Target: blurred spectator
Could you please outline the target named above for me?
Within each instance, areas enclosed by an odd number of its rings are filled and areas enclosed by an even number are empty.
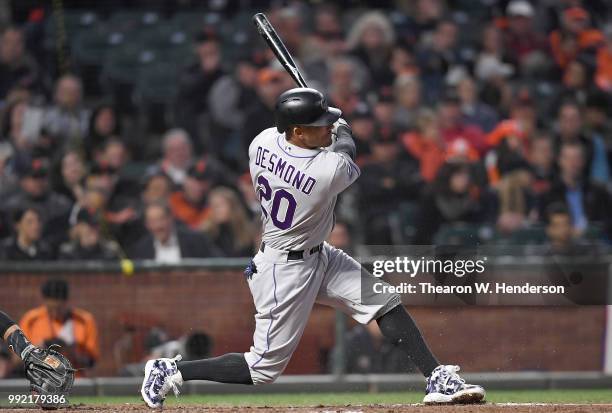
[[[104,143],[103,150],[96,161],[101,162],[106,162],[113,169],[119,172],[121,172],[125,166],[130,162],[130,155],[124,142],[115,137],[111,137]]]
[[[243,130],[241,136],[242,146],[240,150],[248,154],[248,147],[254,137],[258,135],[261,131],[274,125],[274,109],[278,96],[283,92],[295,86],[294,82],[285,70],[281,68],[265,67],[258,72],[257,85],[256,87],[257,99],[250,107],[247,111]]]
[[[612,101],[609,95],[600,91],[592,91],[587,97],[584,114],[585,132],[603,140],[606,149],[608,162],[612,169],[612,120],[609,115],[611,112],[609,108]]]
[[[303,11],[300,7],[298,2],[272,11],[271,18],[273,23],[287,48],[293,56],[300,58],[302,54],[303,36],[303,29],[302,25],[303,15]]]
[[[0,196],[6,196],[12,193],[18,185],[18,180],[12,159],[14,152],[13,148],[9,142],[0,142]]]
[[[347,332],[345,339],[345,372],[349,374],[356,374],[395,373],[415,371],[415,367],[405,353],[401,352],[399,348],[392,342],[386,339],[382,334],[376,322],[371,322],[366,325],[357,325]],[[329,364],[333,366],[333,358],[336,354],[337,350],[332,353],[332,359]]]
[[[212,182],[212,171],[206,161],[200,160],[192,165],[189,169],[181,189],[175,192],[170,196],[169,203],[172,214],[178,220],[192,229],[198,229],[208,217],[210,212],[208,205],[208,194],[211,188]]]
[[[481,155],[486,148],[485,135],[478,126],[467,123],[462,117],[459,97],[454,89],[449,89],[438,104],[437,109],[437,113],[439,125],[443,139],[446,145],[450,145],[456,140],[460,140],[464,141]]]
[[[457,91],[460,101],[460,106],[462,115],[466,123],[476,125],[485,132],[490,132],[495,126],[499,119],[498,115],[495,110],[489,105],[480,101],[478,87],[473,78],[466,76],[460,80],[457,86]]]
[[[508,78],[512,76],[515,72],[514,66],[504,61],[502,37],[499,28],[492,24],[488,24],[483,32],[482,44],[482,48],[476,60],[474,71],[475,77],[481,84],[481,97],[483,102],[497,108],[498,112],[503,110],[511,96],[511,88],[508,82]]]
[[[512,232],[520,228],[525,227],[537,220],[537,207],[535,198],[532,193],[533,181],[533,175],[528,165],[521,157],[512,162],[507,163],[504,173],[499,183],[497,188],[499,200],[499,210],[497,222],[497,227],[500,232],[505,233]]]
[[[246,111],[256,101],[257,97],[255,90],[258,76],[258,71],[265,59],[262,53],[252,53],[241,56],[235,66],[234,72],[223,76],[214,83],[209,93],[208,102],[212,124],[210,133],[214,136],[226,136],[226,142],[222,144],[220,140],[208,150],[221,158],[239,165],[246,163],[246,155],[234,149],[240,145],[240,135],[245,125]],[[233,116],[226,116],[229,112]]]
[[[191,332],[180,337],[174,340],[168,340],[167,333],[159,328],[153,327],[147,337],[145,343],[145,347],[148,351],[146,355],[142,358],[144,362],[126,364],[122,363],[116,363],[121,366],[121,376],[128,376],[137,377],[141,376],[146,360],[153,358],[172,358],[180,354],[185,361],[197,360],[210,357],[213,344],[213,340],[207,333],[200,331]],[[132,339],[120,344],[126,346],[126,350],[130,349]]]
[[[175,111],[179,125],[188,131],[193,139],[192,143],[198,152],[202,149],[203,132],[199,126],[200,117],[208,111],[208,95],[214,83],[225,74],[221,64],[221,53],[219,39],[216,33],[204,31],[197,35],[195,51],[197,61],[184,69],[178,81],[178,93]]]
[[[571,101],[577,103],[583,107],[586,101],[590,87],[590,79],[592,79],[592,73],[590,73],[585,63],[579,60],[575,60],[568,63],[565,68],[562,75],[562,81],[561,86],[552,97],[552,108],[547,113],[548,116],[553,117],[557,114],[560,106],[565,102]]]
[[[167,205],[160,203],[153,203],[146,206],[144,211],[146,228],[148,233],[133,246],[130,257],[134,259],[145,259],[154,260],[159,263],[166,263],[177,264],[184,258],[202,258],[220,256],[219,249],[204,235],[175,225],[170,209]]]
[[[475,73],[478,79],[486,81],[493,77],[500,76],[508,76],[514,74],[514,67],[505,61],[505,52],[502,34],[501,30],[494,24],[489,24],[484,29],[482,35],[482,48],[477,59],[475,69]]]
[[[160,171],[151,171],[144,178],[144,182],[143,189],[141,193],[141,200],[144,205],[157,202],[162,202],[168,199],[172,193],[173,189],[173,183],[167,175]]]
[[[420,192],[421,180],[416,163],[400,158],[400,150],[397,135],[392,129],[382,127],[378,132],[372,144],[372,156],[370,162],[362,167],[362,174],[358,182],[360,193],[360,211],[362,215],[362,222],[367,223],[365,231],[365,243],[373,245],[392,245],[389,216],[397,207],[400,202],[410,200]]]
[[[385,86],[372,95],[372,99],[373,111],[376,122],[380,125],[386,127],[392,127],[393,123],[393,118],[396,106],[392,88]]]
[[[373,87],[377,89],[383,86],[388,86],[392,85],[394,79],[394,75],[390,68],[390,62],[391,54],[395,39],[395,33],[392,24],[382,12],[376,11],[368,11],[361,16],[353,25],[348,35],[347,45],[350,50],[352,55],[362,62],[365,66],[370,74],[373,83]]]
[[[366,102],[361,101],[356,105],[352,114],[346,119],[349,121],[353,134],[357,150],[357,158],[356,160],[359,165],[362,165],[368,161],[371,154],[371,143],[374,139],[374,136],[377,131],[374,116],[370,107]]]
[[[523,0],[513,0],[508,3],[506,10],[507,20],[507,28],[504,33],[504,49],[509,60],[528,73],[535,68],[536,65],[541,65],[545,62],[548,45],[545,37],[536,30],[535,19],[535,10],[529,1]]]
[[[108,104],[101,104],[93,110],[90,119],[88,131],[84,144],[84,148],[88,160],[95,159],[95,151],[99,151],[105,146],[107,139],[113,136],[120,136],[121,132],[121,125],[119,116],[112,105]]]
[[[210,357],[212,348],[213,341],[211,337],[204,332],[195,331],[187,335],[185,335],[175,340],[171,340],[154,347],[150,353],[145,359],[167,357],[172,358],[181,353],[183,360],[187,361],[203,359]]]
[[[34,345],[44,347],[54,344],[60,345],[59,351],[66,355],[78,372],[78,376],[94,366],[100,355],[98,336],[98,331],[95,320],[92,314],[82,309],[74,307],[69,304],[69,286],[66,281],[59,279],[49,279],[42,286],[41,290],[43,301],[42,305],[26,312],[19,322],[21,328]]]
[[[571,216],[569,211],[563,203],[553,203],[548,206],[546,213],[546,233],[551,253],[562,255],[571,255],[575,254],[576,244],[579,238],[573,229]]]
[[[530,168],[534,175],[533,190],[536,195],[541,195],[546,193],[550,190],[555,174],[555,154],[553,142],[550,136],[543,134],[537,134],[531,141],[530,148],[526,157]]]
[[[19,190],[15,193],[0,202],[0,210],[9,216],[15,211],[22,209],[25,205],[32,205],[38,209],[42,223],[43,235],[53,248],[57,247],[65,238],[68,225],[68,217],[71,205],[69,199],[49,189],[49,176],[48,161],[44,159],[35,159],[20,171]]]
[[[73,203],[77,202],[81,204],[84,193],[84,182],[86,174],[86,169],[85,164],[78,151],[70,150],[63,154],[59,167],[60,170],[58,176],[55,177],[55,181],[53,187],[56,192],[66,197]]]
[[[55,258],[51,248],[42,237],[42,225],[39,211],[33,207],[25,207],[14,212],[13,222],[15,235],[4,241],[2,248],[2,256],[4,260],[11,261],[19,261],[50,260]]]
[[[69,143],[81,143],[88,133],[89,119],[89,111],[82,107],[83,93],[83,87],[80,79],[73,75],[67,74],[59,78],[56,83],[54,98],[54,104],[45,111],[42,127],[52,138],[61,145]]]
[[[590,26],[589,22],[590,18],[589,13],[583,8],[579,6],[574,6],[564,9],[561,20],[561,28],[555,30],[550,34],[549,39],[553,55],[558,66],[563,70],[572,61],[579,57],[582,53],[594,54],[596,49],[603,44],[604,39],[602,33],[598,30]]]
[[[364,81],[363,76],[359,76],[359,67],[354,59],[347,57],[339,57],[335,56],[329,63],[330,71],[330,82],[329,97],[332,104],[340,109],[345,117],[350,117],[358,104],[361,100],[359,94]]]
[[[413,51],[405,45],[400,43],[393,48],[390,65],[396,80],[401,76],[405,75],[418,77],[419,73],[419,68]]]
[[[431,37],[431,42],[422,42],[417,57],[419,64],[425,99],[425,101],[431,103],[435,102],[442,93],[444,89],[446,75],[451,69],[460,62],[458,51],[456,47],[457,39],[457,27],[455,23],[449,20],[442,20],[437,23],[436,28]]]
[[[416,232],[414,241],[415,245],[428,245],[432,243],[435,236],[442,224],[457,223],[485,223],[490,214],[491,203],[486,194],[481,191],[474,185],[469,164],[462,162],[447,162],[440,168],[434,181],[424,192],[419,204],[419,210],[416,222]]]
[[[525,154],[530,150],[529,145],[530,139],[536,130],[536,118],[533,103],[530,98],[524,96],[516,100],[512,106],[510,114],[510,118],[501,122],[487,135],[486,140],[488,146],[494,149],[488,153],[486,161],[489,181],[492,186],[497,186],[500,178],[519,163],[524,163],[525,159]]]
[[[541,216],[545,217],[545,210],[550,204],[560,202],[565,204],[571,215],[574,231],[578,234],[584,233],[590,222],[604,222],[608,236],[612,228],[608,210],[611,200],[609,191],[602,185],[585,179],[583,172],[586,158],[584,145],[577,141],[566,141],[561,144],[559,155],[559,169],[558,178],[544,199]]]
[[[557,136],[556,144],[558,149],[564,142],[578,142],[582,144],[585,151],[584,168],[583,173],[585,178],[593,179],[602,182],[607,182],[609,178],[609,165],[605,146],[602,140],[597,136],[586,136],[583,127],[583,116],[581,108],[577,103],[570,101],[561,105],[558,113]]]
[[[237,179],[237,188],[241,195],[244,203],[248,211],[250,217],[259,218],[261,211],[261,203],[254,189],[252,184],[250,172],[246,172]],[[257,225],[255,229],[260,229]]]
[[[395,109],[393,116],[393,126],[399,130],[406,130],[411,129],[415,126],[417,114],[421,104],[421,85],[418,76],[407,74],[402,74],[397,77],[394,85]]]
[[[417,0],[415,9],[408,18],[408,23],[405,29],[400,33],[403,41],[410,46],[415,46],[419,39],[430,37],[432,32],[436,29],[438,22],[442,20],[447,11],[444,0]]]
[[[171,129],[165,133],[162,141],[163,157],[160,162],[161,170],[172,179],[173,183],[178,186],[182,185],[186,176],[187,170],[192,163],[193,156],[193,152],[190,138],[186,131],[181,129]]]
[[[121,176],[118,169],[105,160],[93,164],[87,179],[95,187],[101,189],[107,194],[108,198],[106,208],[107,213],[117,214],[122,216],[111,217],[110,221],[114,223],[124,223],[129,220],[133,214],[133,210],[138,199],[138,189],[136,184],[130,180]]]
[[[307,39],[303,48],[304,54],[304,72],[308,74],[308,79],[317,84],[319,89],[329,91],[331,87],[330,70],[330,62],[336,57],[345,54],[346,50],[346,43],[344,37],[340,18],[338,8],[332,4],[320,3],[316,8],[314,14],[314,27],[311,36]]]
[[[2,119],[2,124],[1,139],[12,144],[18,162],[23,162],[27,160],[33,147],[35,146],[38,140],[38,135],[35,136],[25,133],[26,115],[28,108],[27,100],[23,99],[16,99],[8,104],[3,110]]]
[[[200,227],[220,249],[223,256],[234,257],[248,257],[253,255],[254,247],[254,233],[252,225],[248,218],[247,212],[237,195],[233,190],[225,187],[218,187],[211,191],[208,198],[209,212],[205,220],[201,223]]]
[[[596,59],[596,64],[595,83],[600,89],[608,93],[612,93],[612,23],[608,23],[604,29],[605,41],[603,45],[598,49]]]
[[[88,212],[85,208],[79,211],[76,219],[76,223],[71,229],[71,241],[61,245],[60,250],[60,259],[71,260],[114,260],[119,259],[119,248],[117,244],[106,240],[102,238],[99,218]]]
[[[417,118],[415,131],[406,133],[402,137],[402,143],[406,151],[415,159],[419,162],[421,176],[427,182],[433,181],[439,169],[445,161],[446,157],[446,147],[440,131],[436,115],[431,111],[423,109]]]
[[[5,99],[10,89],[17,87],[22,87],[30,90],[39,91],[41,80],[41,74],[36,61],[25,51],[23,33],[18,27],[10,26],[3,30],[0,36],[0,101]]]

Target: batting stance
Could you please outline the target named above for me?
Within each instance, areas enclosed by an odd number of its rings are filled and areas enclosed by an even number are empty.
[[[70,363],[64,356],[51,348],[47,349],[42,349],[31,344],[17,324],[5,313],[0,310],[0,336],[24,363],[26,376],[30,383],[31,391],[42,396],[67,395],[73,385],[75,372]],[[58,407],[46,402],[40,403],[45,407]],[[53,400],[49,396],[48,400]]]
[[[146,405],[160,408],[170,388],[178,395],[178,387],[186,380],[206,380],[226,383],[255,384],[272,383],[283,372],[299,342],[315,301],[342,310],[364,325],[375,319],[383,335],[401,347],[426,377],[426,403],[466,403],[483,401],[485,394],[483,387],[468,384],[457,374],[458,366],[440,365],[427,346],[417,326],[401,304],[398,294],[376,294],[362,290],[362,272],[360,266],[353,258],[325,242],[334,224],[334,212],[337,196],[359,177],[361,171],[354,162],[356,151],[350,128],[341,117],[341,110],[329,106],[321,93],[311,88],[294,88],[280,95],[275,107],[276,127],[263,130],[249,146],[250,172],[255,190],[261,202],[263,233],[261,247],[245,271],[256,309],[253,344],[248,352],[227,354],[214,358],[180,363],[180,357],[151,360],[146,363],[141,393]]]

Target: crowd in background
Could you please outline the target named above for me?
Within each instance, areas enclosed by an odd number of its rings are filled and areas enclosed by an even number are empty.
[[[357,2],[321,3],[271,2],[266,12],[312,86],[325,92],[353,129],[362,176],[340,199],[337,217],[352,244],[425,244],[450,241],[440,236],[455,225],[461,227],[470,242],[522,241],[512,236],[549,224],[548,236],[561,233],[566,247],[587,238],[606,243],[612,235],[610,177],[612,162],[612,127],[609,109],[612,95],[612,14],[603,1],[466,1],[420,0],[412,2],[382,2],[376,11]],[[170,19],[175,12],[210,12],[219,20],[193,28],[193,48],[177,73],[173,98],[161,111],[144,114],[98,83],[99,79],[71,60],[72,49],[45,49],[38,40],[58,11],[26,1],[15,7],[0,36],[0,255],[6,260],[93,259],[134,258],[177,263],[182,257],[249,256],[258,247],[260,208],[248,175],[247,146],[260,131],[274,125],[273,109],[277,95],[295,85],[250,26],[243,28],[250,40],[229,48],[223,26],[251,14],[230,1],[215,2],[216,10],[198,10],[189,2],[162,2],[161,19]],[[102,22],[113,17],[105,6],[78,2],[92,8]],[[548,220],[555,213],[568,219]]]

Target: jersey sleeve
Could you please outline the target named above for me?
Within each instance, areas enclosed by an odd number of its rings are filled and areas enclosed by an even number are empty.
[[[343,191],[354,182],[355,182],[361,173],[360,169],[355,163],[347,154],[340,152],[327,152],[329,161],[335,165],[335,170],[330,183],[330,189],[334,195],[335,195]]]

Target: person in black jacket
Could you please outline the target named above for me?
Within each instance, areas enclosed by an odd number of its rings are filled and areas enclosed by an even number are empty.
[[[2,259],[9,261],[22,261],[45,260],[50,260],[54,258],[51,249],[48,244],[41,239],[42,229],[41,217],[39,211],[34,207],[30,206],[18,210],[14,213],[15,235],[4,242],[2,246]]]
[[[71,230],[72,240],[61,245],[60,250],[60,259],[69,260],[110,260],[119,259],[119,247],[117,243],[104,239],[101,234],[100,227],[100,221],[96,215],[92,214],[86,209],[81,209],[77,215],[75,224]]]
[[[608,236],[612,233],[612,221],[609,209],[612,202],[612,196],[604,185],[585,178],[583,172],[585,163],[587,158],[586,149],[582,143],[578,141],[563,142],[560,149],[558,162],[559,170],[558,179],[553,184],[549,192],[543,196],[540,215],[542,218],[546,217],[546,209],[552,204],[559,203],[566,206],[571,216],[573,228],[575,235],[582,235],[593,222],[604,223],[604,229]]]
[[[153,203],[146,206],[144,213],[145,217],[145,224],[148,234],[141,238],[133,247],[130,256],[134,259],[150,259],[162,263],[178,263],[183,258],[202,258],[220,256],[218,248],[203,234],[184,228],[175,225],[170,209],[165,203]]]
[[[10,219],[18,211],[27,206],[32,206],[37,209],[42,227],[42,236],[55,251],[61,242],[67,238],[68,220],[71,207],[70,199],[50,189],[48,160],[44,158],[36,158],[21,167],[19,171],[19,190],[5,198],[0,199],[0,212]]]
[[[199,135],[198,117],[209,110],[208,105],[208,95],[214,83],[225,74],[221,64],[220,40],[216,33],[211,31],[203,31],[196,36],[196,53],[197,61],[184,69],[179,78],[177,102],[176,106],[177,124],[188,131],[191,136],[195,138],[192,142],[197,152],[202,150],[202,141],[204,137]]]
[[[490,207],[492,203],[486,193],[482,193],[474,183],[470,165],[463,162],[447,162],[440,169],[433,183],[424,192],[420,202],[414,244],[419,245],[427,245],[432,243],[436,234],[442,225],[448,223],[477,223],[485,221],[489,216],[491,211]]]
[[[420,193],[422,182],[417,163],[410,159],[401,159],[397,134],[394,130],[382,126],[375,135],[375,139],[371,144],[372,152],[371,161],[362,167],[362,174],[358,182],[361,194],[360,201],[360,206],[363,222],[367,223],[365,229],[366,243],[373,245],[389,245],[393,243],[389,215],[395,211],[400,203],[411,200]]]

